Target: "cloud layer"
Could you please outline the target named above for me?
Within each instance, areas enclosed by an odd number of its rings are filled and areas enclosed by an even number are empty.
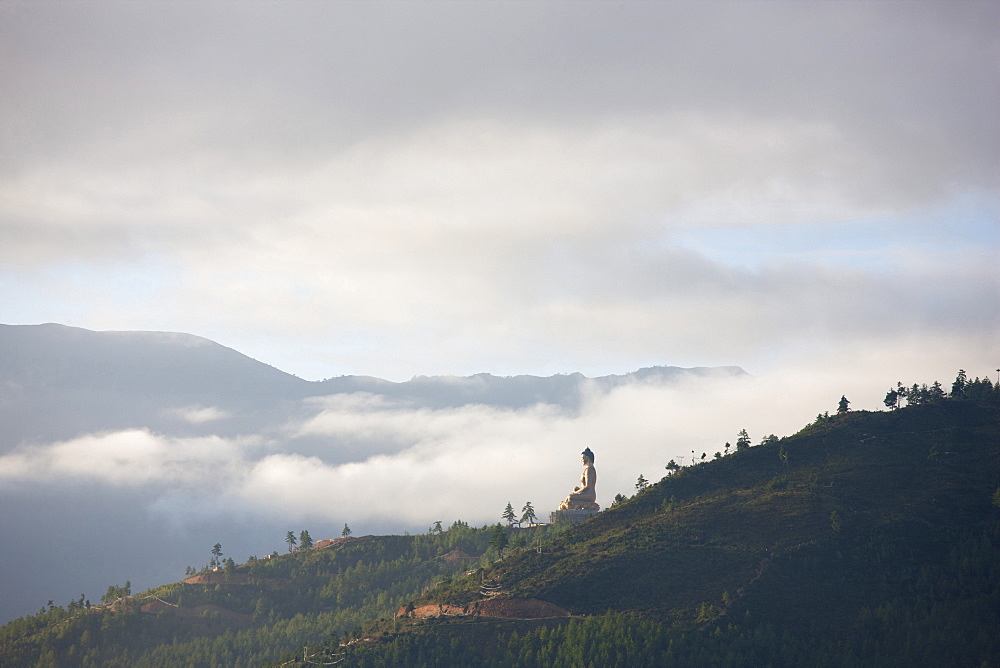
[[[72,6],[3,6],[4,100],[0,104],[4,161],[0,165],[0,274],[9,322],[64,321],[97,329],[159,329],[197,332],[314,379],[336,373],[366,373],[401,380],[417,373],[616,372],[652,363],[765,365],[777,352],[811,339],[821,348],[847,337],[886,347],[892,331],[932,328],[942,337],[997,331],[1000,297],[996,271],[1000,139],[991,112],[1000,100],[998,13],[991,3],[895,5],[649,3],[618,6],[536,3],[513,10],[504,3],[298,6],[86,3]],[[994,346],[969,350],[984,361],[998,352]]]
[[[417,408],[369,394],[339,395],[306,401],[301,417],[270,434],[237,438],[165,436],[141,429],[102,433],[51,444],[25,444],[0,458],[0,480],[9,485],[68,488],[83,484],[105,490],[103,495],[141,489],[146,512],[182,527],[233,516],[245,522],[349,522],[360,531],[419,530],[436,519],[463,519],[480,525],[496,521],[507,501],[519,507],[529,499],[540,512],[551,511],[576,483],[579,452],[589,446],[596,454],[600,478],[598,501],[606,507],[617,493],[630,493],[639,474],[657,481],[671,458],[687,465],[704,453],[710,458],[745,427],[756,443],[768,434],[789,435],[811,421],[817,412],[835,410],[840,393],[846,393],[856,408],[874,408],[894,380],[874,386],[844,386],[837,369],[823,375],[685,379],[670,385],[634,383],[606,392],[594,390],[576,411],[544,403],[516,410],[479,405],[437,409]],[[934,380],[904,377],[903,382]],[[952,376],[938,376],[946,384]]]

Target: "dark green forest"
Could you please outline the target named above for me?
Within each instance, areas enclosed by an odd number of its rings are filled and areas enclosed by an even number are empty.
[[[735,450],[685,467],[665,462],[664,478],[620,497],[613,507],[577,525],[470,527],[462,522],[422,535],[349,538],[202,573],[188,580],[132,595],[129,586],[112,585],[100,606],[79,600],[0,627],[0,666],[223,666],[292,665],[397,666],[999,666],[1000,658],[1000,386],[960,373],[949,390],[939,385],[897,385],[887,393],[884,412],[850,411],[847,397],[795,434],[750,445],[742,431]],[[488,616],[489,602],[543,601],[566,614]],[[453,605],[446,615],[416,614]]]
[[[0,666],[257,666],[295,648],[352,630],[368,620],[389,615],[423,589],[461,568],[480,563],[470,555],[488,555],[489,530],[473,528],[458,520],[448,531],[412,536],[345,537],[329,544],[212,570],[206,568],[186,581],[165,585],[132,596],[129,586],[110,585],[102,605],[89,605],[82,599],[65,607],[52,605],[33,616],[19,619],[0,627]]]

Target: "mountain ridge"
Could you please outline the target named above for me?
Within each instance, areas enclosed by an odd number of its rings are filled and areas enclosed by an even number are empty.
[[[319,381],[304,380],[201,336],[170,332],[100,332],[50,323],[41,325],[0,325],[0,426],[0,454],[23,441],[63,440],[91,432],[147,427],[166,434],[196,435],[205,434],[236,435],[286,421],[293,403],[309,398],[364,392],[422,407],[439,408],[476,404],[515,408],[541,403],[557,404],[571,410],[578,409],[590,387],[605,391],[630,383],[672,382],[686,376],[739,376],[748,374],[740,367],[647,367],[629,373],[588,378],[578,373],[545,377],[529,375],[503,376],[481,373],[470,376],[419,376],[398,383],[369,376],[346,375]],[[204,422],[184,416],[202,414]]]

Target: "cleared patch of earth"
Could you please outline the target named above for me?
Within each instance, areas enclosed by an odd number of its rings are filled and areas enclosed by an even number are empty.
[[[478,601],[466,606],[460,606],[444,604],[432,604],[419,606],[409,611],[403,606],[397,613],[397,617],[405,617],[426,618],[448,616],[472,616],[507,619],[536,619],[573,616],[568,610],[552,603],[538,599],[510,599],[492,598]]]

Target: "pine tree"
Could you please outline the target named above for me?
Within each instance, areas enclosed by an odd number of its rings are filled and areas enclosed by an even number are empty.
[[[502,560],[503,556],[503,551],[508,544],[508,538],[506,529],[502,525],[498,523],[494,528],[491,534],[490,541],[490,546],[493,547],[497,550],[499,558]]]
[[[293,532],[289,530],[286,534],[285,541],[288,545],[288,552],[292,552],[294,551],[297,540]]]
[[[342,531],[341,536],[345,538],[350,536],[352,532],[349,526],[345,523],[344,527]]]
[[[645,490],[648,486],[648,482],[641,473],[640,474],[635,485],[637,492],[641,492]]]
[[[314,543],[308,531],[303,529],[300,534],[299,541],[300,549],[309,549],[313,547]]]
[[[966,373],[964,369],[960,369],[952,386],[951,393],[952,398],[960,399],[965,397],[965,389],[968,381]]]
[[[535,511],[530,501],[527,501],[522,509],[522,516],[519,522],[527,522],[530,526],[536,522],[537,518]]]
[[[850,411],[849,406],[850,401],[843,394],[838,404],[838,408],[837,410],[838,414],[843,414]]]
[[[736,450],[739,452],[747,449],[750,447],[751,443],[750,437],[745,429],[741,429],[738,434],[738,438],[736,444]]]
[[[945,398],[945,394],[943,387],[939,381],[934,381],[930,388],[929,393],[929,398],[931,402],[939,402]]]
[[[894,390],[890,390],[885,397],[884,402],[887,408],[894,410],[898,408],[899,400],[900,396],[898,392]]]
[[[502,517],[508,524],[510,526],[517,521],[515,513],[513,507],[509,501],[504,511],[503,512]]]

